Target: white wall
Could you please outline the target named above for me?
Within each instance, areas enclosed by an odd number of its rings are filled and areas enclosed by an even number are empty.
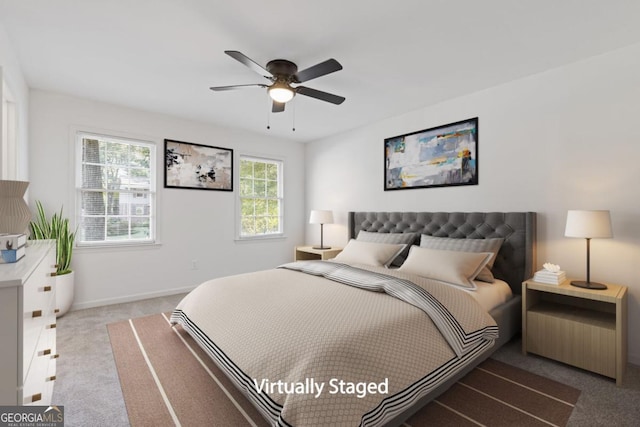
[[[7,177],[10,179],[29,180],[28,161],[28,122],[29,90],[17,58],[12,48],[9,38],[5,31],[4,27],[0,24],[0,96],[2,91],[2,79],[7,86],[13,98],[13,101],[16,105],[18,125],[17,130],[17,159],[11,159],[16,162],[16,171],[15,176]],[[0,110],[0,118],[3,116]],[[0,101],[0,109],[2,105]],[[2,124],[0,121],[0,128]]]
[[[591,280],[623,284],[629,286],[629,354],[633,363],[640,364],[640,340],[636,332],[640,326],[640,213],[640,127],[637,123],[640,115],[640,44],[630,47],[389,119],[346,133],[308,144],[306,150],[306,209],[334,209],[338,224],[325,226],[325,243],[342,246],[346,241],[346,212],[351,210],[446,211],[538,211],[538,268],[545,261],[557,263],[572,277],[585,277],[585,240],[563,237],[567,209],[610,209],[615,238],[592,241]],[[383,191],[383,138],[479,116],[479,186]],[[319,240],[317,227],[307,225],[307,242]]]
[[[207,279],[254,270],[269,268],[292,260],[294,245],[303,243],[304,223],[304,148],[301,144],[185,120],[32,89],[30,98],[31,174],[30,201],[41,200],[49,214],[63,206],[68,216],[72,219],[75,194],[73,184],[73,151],[75,130],[81,129],[139,138],[157,143],[160,158],[158,169],[158,206],[160,245],[144,249],[139,247],[127,249],[76,249],[71,267],[76,271],[76,292],[73,309],[168,294],[191,288]],[[285,159],[285,239],[246,243],[234,241],[236,183],[233,192],[173,189],[163,189],[163,142],[165,138],[233,149],[236,157],[242,153],[277,157]],[[197,260],[198,270],[192,270],[192,260]]]

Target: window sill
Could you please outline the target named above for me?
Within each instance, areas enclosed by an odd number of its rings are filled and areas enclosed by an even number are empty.
[[[276,235],[264,236],[242,237],[237,237],[233,240],[237,243],[247,243],[266,242],[280,240],[286,240],[287,236],[283,234]]]
[[[79,245],[74,248],[74,251],[81,253],[86,252],[102,251],[107,252],[134,251],[159,249],[162,245],[162,243],[158,241],[151,243],[107,243],[92,245]]]

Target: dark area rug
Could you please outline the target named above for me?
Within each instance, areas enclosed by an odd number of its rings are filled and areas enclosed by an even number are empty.
[[[268,426],[267,422],[189,335],[181,327],[171,328],[164,313],[107,325],[110,339],[131,426],[199,425],[220,426]],[[455,384],[450,389],[406,421],[408,426],[566,426],[580,394],[579,390],[489,358]]]

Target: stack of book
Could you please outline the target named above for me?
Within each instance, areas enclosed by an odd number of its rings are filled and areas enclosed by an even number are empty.
[[[534,273],[533,280],[540,283],[551,284],[558,285],[566,280],[566,274],[564,271],[552,272],[544,269]]]
[[[14,234],[0,233],[0,263],[15,263],[25,256],[27,237],[25,234]]]

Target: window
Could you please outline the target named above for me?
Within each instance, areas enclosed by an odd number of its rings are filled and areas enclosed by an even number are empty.
[[[80,246],[91,246],[109,244],[154,243],[155,239],[155,172],[156,146],[151,143],[101,135],[80,133],[77,140],[78,158],[76,179],[78,228],[77,241]]]
[[[240,221],[239,234],[240,238],[267,237],[281,236],[283,232],[283,161],[252,157],[240,155],[240,189],[239,193],[240,215]]]

